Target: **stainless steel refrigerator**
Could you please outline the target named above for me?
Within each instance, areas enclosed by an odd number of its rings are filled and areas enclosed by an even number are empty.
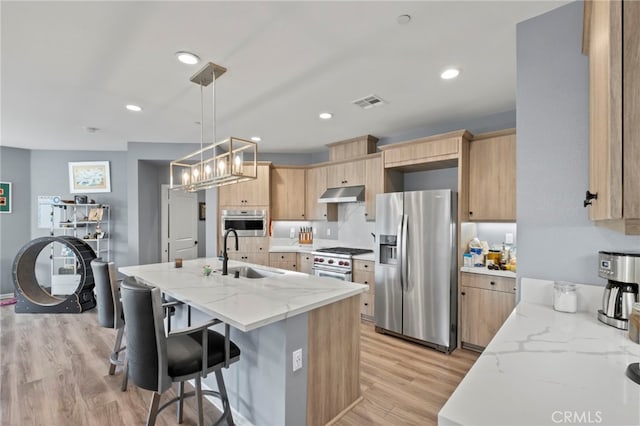
[[[457,334],[457,284],[456,223],[457,201],[456,193],[449,190],[430,190],[381,194],[377,195],[376,204],[375,289],[375,319],[376,331],[391,334],[421,343],[444,352],[449,352],[456,348]]]

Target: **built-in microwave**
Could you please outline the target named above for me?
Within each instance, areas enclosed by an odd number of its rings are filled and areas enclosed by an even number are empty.
[[[232,228],[236,230],[238,236],[255,236],[262,237],[266,235],[267,227],[267,217],[266,210],[221,210],[221,227],[223,235],[227,229]]]

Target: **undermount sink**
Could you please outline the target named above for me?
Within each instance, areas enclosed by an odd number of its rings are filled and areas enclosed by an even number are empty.
[[[252,279],[256,279],[268,277],[275,277],[284,275],[284,272],[273,271],[244,266],[245,267],[240,267],[228,268],[228,273],[231,277],[237,272],[239,272],[239,276],[242,277]]]

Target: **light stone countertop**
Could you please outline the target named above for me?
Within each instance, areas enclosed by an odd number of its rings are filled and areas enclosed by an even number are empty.
[[[439,413],[437,422],[441,425],[552,425],[569,423],[615,425],[640,425],[640,386],[625,376],[627,364],[640,361],[640,346],[628,339],[626,332],[601,323],[596,318],[595,310],[573,314],[554,311],[551,306],[522,301],[512,313]]]
[[[459,269],[463,272],[479,274],[485,275],[498,276],[512,278],[516,279],[516,273],[511,271],[501,270],[491,270],[485,267],[462,267]]]
[[[368,286],[263,266],[234,261],[229,261],[229,268],[243,266],[248,266],[258,270],[281,272],[279,276],[254,279],[240,277],[236,279],[232,275],[222,276],[219,271],[222,263],[218,258],[202,258],[183,261],[183,268],[175,268],[173,262],[167,263],[120,267],[119,272],[128,276],[134,276],[146,284],[158,287],[165,293],[194,307],[244,332],[354,296],[368,290]],[[203,266],[208,264],[215,270],[208,278],[202,274]]]
[[[353,259],[356,260],[371,261],[375,261],[375,254],[376,253],[373,252],[369,253],[358,255],[353,256]]]

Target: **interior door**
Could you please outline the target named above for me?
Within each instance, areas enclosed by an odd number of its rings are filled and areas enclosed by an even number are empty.
[[[197,194],[179,190],[179,191],[170,190],[168,185],[162,185],[162,206],[161,210],[162,234],[162,262],[172,261],[176,258],[193,259],[197,257],[198,213],[198,209]]]

